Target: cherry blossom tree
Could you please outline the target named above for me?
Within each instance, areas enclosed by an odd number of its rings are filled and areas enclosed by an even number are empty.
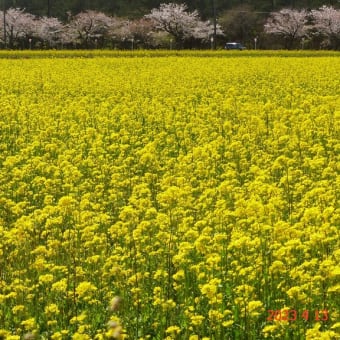
[[[201,20],[197,11],[189,12],[186,4],[180,4],[170,3],[166,4],[162,3],[159,8],[152,9],[151,13],[144,17],[153,21],[155,29],[164,31],[170,34],[174,37],[176,43],[181,45],[184,41],[192,38],[202,40],[209,40],[214,31],[213,25],[208,21],[203,21]],[[217,34],[224,34],[219,26],[217,26]]]
[[[6,12],[6,19],[4,24],[4,17],[2,12],[0,16],[0,34],[2,41],[5,40],[4,35],[5,37],[4,30],[6,33],[6,40],[10,48],[12,48],[20,45],[20,43],[25,44],[31,36],[32,37],[35,31],[35,18],[31,13],[26,13],[24,9],[16,8],[9,8]]]
[[[283,9],[278,12],[273,12],[268,19],[264,27],[264,31],[267,33],[281,36],[285,39],[286,43],[286,47],[290,49],[293,45],[296,39],[301,38],[305,36],[307,32],[308,14],[306,10]]]
[[[133,37],[134,36],[132,31],[131,30],[131,22],[128,20],[120,18],[114,17],[112,17],[111,25],[109,31],[109,36],[115,46],[124,47],[127,43],[131,44],[131,41]]]
[[[144,18],[139,18],[141,19],[136,19],[128,22],[127,29],[128,27],[128,35],[130,39],[134,39],[134,40],[137,46],[137,44],[142,44],[147,47],[155,45],[154,44],[153,30],[154,26],[153,23],[150,19]]]
[[[112,25],[112,17],[100,12],[90,10],[88,11],[82,12],[70,18],[70,22],[66,27],[66,35],[68,36],[69,40],[79,44],[84,47],[88,47],[97,45],[99,41],[103,41],[108,35],[110,29]]]
[[[324,39],[323,44],[335,48],[339,47],[340,37],[340,10],[332,7],[323,6],[316,10],[312,10],[311,12],[313,23],[312,35],[321,35]]]
[[[62,40],[64,33],[64,25],[57,18],[44,16],[36,20],[35,28],[35,34],[37,38],[42,40],[43,41],[48,43],[49,47],[55,47],[57,43],[62,42]]]

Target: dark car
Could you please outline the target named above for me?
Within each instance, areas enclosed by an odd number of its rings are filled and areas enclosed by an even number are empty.
[[[230,50],[244,50],[247,48],[245,47],[240,43],[232,42],[229,43],[226,43],[225,48],[225,49]]]

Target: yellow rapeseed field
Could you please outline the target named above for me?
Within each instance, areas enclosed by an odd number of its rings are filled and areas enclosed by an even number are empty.
[[[340,214],[340,97],[340,56],[287,57],[254,55],[197,57],[183,53],[174,55],[116,57],[68,58],[0,59],[0,339],[14,340],[25,339],[134,339],[177,340],[340,339],[340,259],[339,236]]]

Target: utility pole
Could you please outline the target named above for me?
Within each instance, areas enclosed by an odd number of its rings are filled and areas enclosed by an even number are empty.
[[[6,23],[6,4],[5,0],[3,0],[3,33],[4,47],[6,50],[7,46],[7,40]]]
[[[216,11],[215,0],[212,0],[213,19],[213,42],[212,46],[215,51],[216,49],[216,43],[217,27],[217,22]]]

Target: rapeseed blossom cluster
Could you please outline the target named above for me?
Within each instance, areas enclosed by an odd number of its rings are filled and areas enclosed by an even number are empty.
[[[286,58],[257,56],[201,58],[189,56],[118,58],[71,58],[0,60],[0,254],[0,338],[91,339],[256,339],[335,339],[339,334],[339,279],[340,273],[339,226],[340,222],[339,197],[339,142],[340,106],[338,74],[340,59],[336,57]],[[297,311],[296,321],[268,320],[268,310]],[[308,321],[300,316],[307,309],[309,313]]]

